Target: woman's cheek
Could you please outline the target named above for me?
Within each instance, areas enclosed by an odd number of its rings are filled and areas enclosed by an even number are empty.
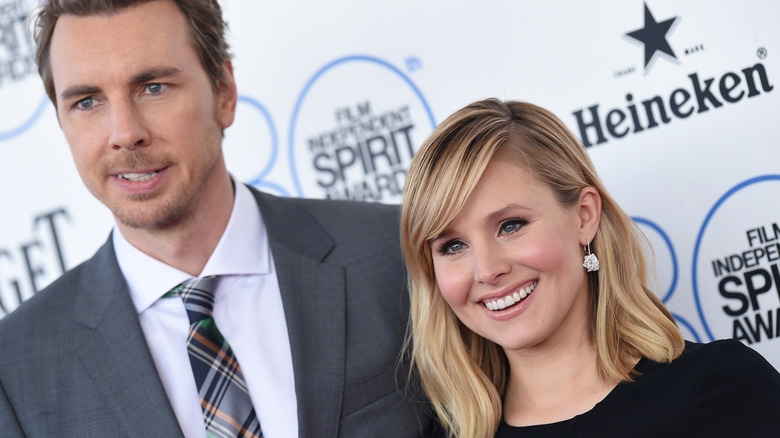
[[[443,266],[436,264],[435,268],[437,283],[444,299],[452,306],[456,306],[467,302],[471,284],[468,280],[468,275],[456,267],[451,265],[447,266]]]

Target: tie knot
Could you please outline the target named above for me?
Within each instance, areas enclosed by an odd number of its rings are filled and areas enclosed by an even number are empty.
[[[204,319],[212,317],[214,301],[214,292],[219,281],[219,276],[208,276],[210,277],[197,278],[188,280],[176,286],[168,293],[164,296],[180,296],[183,300],[191,325]]]

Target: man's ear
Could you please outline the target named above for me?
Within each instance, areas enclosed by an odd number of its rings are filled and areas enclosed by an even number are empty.
[[[221,127],[224,129],[233,124],[237,102],[237,89],[233,74],[232,61],[226,60],[223,64],[223,78],[217,82],[216,100],[217,114]]]
[[[602,200],[599,192],[591,186],[587,186],[581,191],[577,205],[577,211],[579,219],[579,237],[580,243],[583,247],[589,242],[593,241],[600,223]]]

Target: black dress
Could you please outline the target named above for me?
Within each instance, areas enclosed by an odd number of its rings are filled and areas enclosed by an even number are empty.
[[[769,437],[780,438],[780,374],[760,355],[737,340],[723,340],[705,344],[687,343],[684,353],[670,364],[659,364],[646,359],[640,360],[635,369],[642,374],[632,383],[621,383],[590,411],[561,422],[523,427],[512,427],[502,421],[495,438],[588,437],[664,437]]]

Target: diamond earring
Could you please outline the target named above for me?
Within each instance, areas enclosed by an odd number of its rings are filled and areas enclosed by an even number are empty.
[[[599,261],[595,254],[591,253],[589,245],[589,241],[587,241],[587,246],[583,248],[588,252],[584,259],[583,267],[587,269],[587,272],[593,272],[599,270]]]

